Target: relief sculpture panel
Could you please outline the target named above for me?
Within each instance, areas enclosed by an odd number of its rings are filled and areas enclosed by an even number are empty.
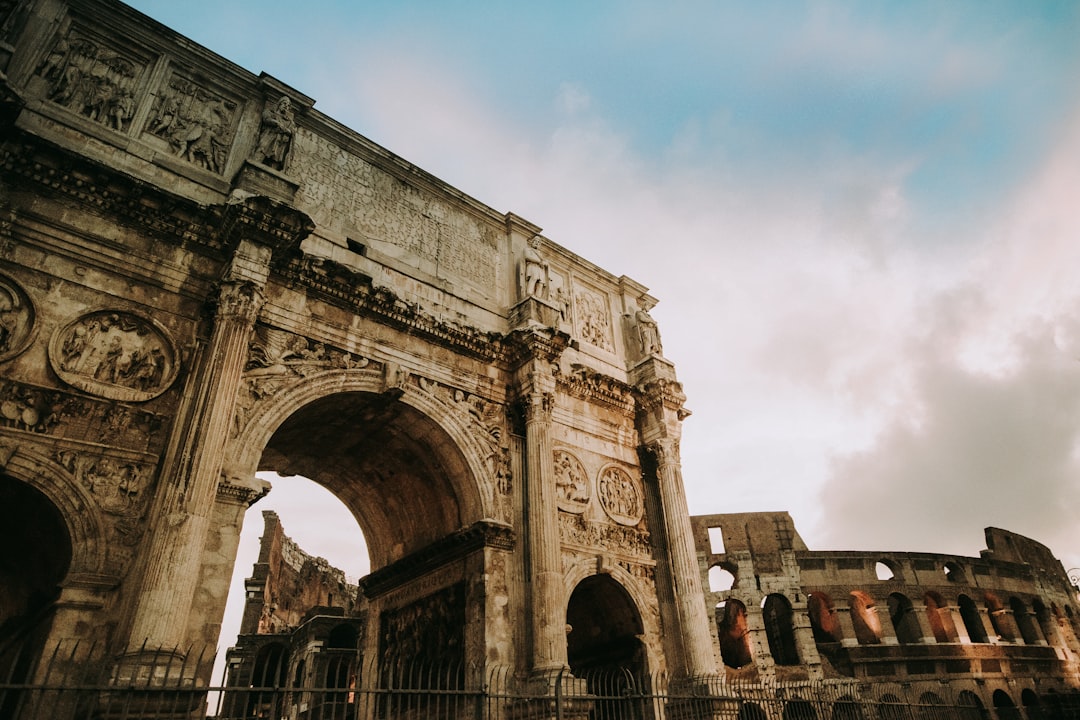
[[[136,108],[135,93],[140,79],[145,69],[145,63],[135,58],[119,53],[75,32],[71,32],[66,36],[58,39],[36,70],[35,75],[47,83],[46,97],[51,101],[91,120],[123,133],[128,130]]]
[[[35,309],[29,297],[19,285],[10,279],[0,275],[0,362],[11,359],[23,352],[32,342],[36,330],[35,319]]]
[[[173,154],[200,168],[218,174],[223,173],[229,149],[233,142],[237,120],[237,104],[233,101],[219,96],[174,73],[155,100],[149,117],[143,130],[144,134],[164,142]]]
[[[136,402],[149,400],[161,394],[171,385],[179,370],[177,351],[164,328],[151,319],[120,311],[102,310],[84,316],[57,331],[49,344],[49,358],[52,368],[63,381],[81,390],[110,399]]]
[[[644,511],[642,491],[638,484],[624,468],[610,464],[601,471],[598,481],[598,494],[601,505],[610,518],[621,525],[634,526],[640,522]]]
[[[558,499],[558,506],[561,510],[572,513],[583,513],[587,507],[591,496],[589,481],[585,468],[577,458],[565,450],[556,450],[554,454],[554,462]]]
[[[575,316],[577,335],[584,341],[594,346],[610,352],[614,352],[614,347],[610,317],[605,297],[596,291],[578,287],[575,296]]]

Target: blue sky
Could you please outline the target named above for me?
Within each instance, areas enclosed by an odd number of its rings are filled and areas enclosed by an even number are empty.
[[[692,513],[790,509],[810,547],[979,553],[983,526],[1001,526],[1044,541],[1072,568],[1080,563],[1080,282],[1080,2],[349,2],[141,2],[135,7],[254,72],[266,71],[316,99],[316,108],[500,211],[512,211],[542,226],[546,236],[613,272],[634,277],[662,301],[653,313],[689,396],[682,455]],[[284,524],[304,545],[342,565],[331,540],[324,549],[283,512]],[[258,508],[288,495],[286,480]]]

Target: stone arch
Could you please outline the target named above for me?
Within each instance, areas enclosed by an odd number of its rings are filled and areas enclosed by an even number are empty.
[[[985,643],[989,642],[987,634],[981,618],[981,614],[974,600],[965,594],[958,595],[958,605],[962,621],[971,643]]]
[[[888,609],[897,640],[900,644],[916,644],[922,642],[922,633],[911,600],[902,593],[896,592],[890,594],[888,598]]]
[[[1018,634],[1011,617],[1011,611],[1006,608],[998,597],[993,592],[985,592],[984,597],[985,607],[995,632],[1001,641],[1015,642]]]
[[[880,619],[877,614],[875,600],[863,591],[856,590],[851,592],[849,596],[849,606],[855,634],[859,644],[880,644],[882,632]]]
[[[807,594],[808,613],[815,641],[818,644],[837,643],[843,641],[843,634],[837,618],[832,599],[824,592],[812,591]]]
[[[409,385],[387,394],[382,373],[368,370],[335,370],[309,376],[254,404],[247,413],[250,419],[226,456],[236,460],[223,472],[248,477],[261,469],[303,475],[328,488],[346,504],[358,521],[368,541],[373,571],[461,528],[495,516],[494,445],[481,442],[465,415],[422,389]],[[364,483],[346,483],[343,476],[364,477]],[[330,431],[320,436],[319,422],[332,423]],[[391,483],[389,473],[399,474]]]
[[[642,612],[649,607],[649,595],[640,588],[638,579],[621,566],[613,565],[609,567],[605,566],[599,574],[609,576],[627,594],[637,610],[644,634],[650,637],[657,637],[662,633],[654,612]],[[598,575],[596,561],[582,560],[574,564],[564,575],[565,598],[569,599],[576,588],[586,579]],[[646,646],[648,660],[652,660],[650,648]]]
[[[956,642],[958,637],[951,613],[944,598],[938,593],[934,591],[927,591],[924,595],[924,603],[926,616],[936,642],[943,643]]]
[[[1020,710],[1016,706],[1010,695],[1002,689],[998,689],[993,692],[992,700],[996,715],[1001,720],[1020,720],[1021,716]]]
[[[1039,628],[1036,624],[1034,615],[1023,600],[1013,595],[1009,600],[1009,607],[1012,613],[1013,619],[1024,644],[1029,645],[1045,644]]]
[[[737,565],[727,562],[719,562],[714,564],[709,568],[708,575],[708,590],[711,592],[726,592],[732,590],[738,582],[738,569]]]
[[[569,630],[567,634],[567,659],[573,673],[583,675],[600,672],[608,675],[626,673],[638,677],[643,676],[647,670],[646,648],[641,639],[645,632],[641,611],[626,587],[607,573],[589,575],[578,582],[568,597],[566,619]]]
[[[1,474],[23,483],[39,492],[55,506],[66,523],[72,546],[72,555],[68,571],[68,577],[78,574],[105,574],[105,549],[104,526],[95,502],[81,487],[74,475],[36,452],[18,449],[0,470]]]
[[[763,618],[770,653],[776,665],[799,665],[799,654],[796,642],[794,626],[794,613],[791,603],[786,596],[778,593],[772,593],[765,598],[762,604]]]
[[[737,599],[730,598],[717,605],[716,611],[716,622],[722,662],[726,666],[734,668],[742,668],[752,663],[752,656],[748,626],[747,611],[745,605]]]

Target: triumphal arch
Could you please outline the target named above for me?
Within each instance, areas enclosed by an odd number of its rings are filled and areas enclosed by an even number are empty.
[[[530,679],[564,668],[628,667],[692,678],[716,669],[678,459],[684,397],[649,311],[656,301],[636,281],[609,273],[548,239],[529,220],[488,207],[317,111],[311,98],[267,75],[255,76],[113,0],[31,0],[0,5],[0,128],[0,534],[0,643],[30,642],[41,651],[75,639],[105,650],[122,672],[147,672],[145,657],[182,656],[192,647],[216,643],[241,525],[248,507],[269,490],[257,471],[304,475],[327,487],[351,509],[369,542],[373,571],[360,585],[372,619],[359,647],[369,657],[413,652],[424,638],[440,638],[436,652],[476,668],[499,663]]]

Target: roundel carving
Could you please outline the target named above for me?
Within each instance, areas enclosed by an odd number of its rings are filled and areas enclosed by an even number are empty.
[[[139,402],[149,400],[163,393],[174,381],[179,369],[177,352],[165,329],[152,319],[126,312],[103,310],[82,316],[53,334],[49,347],[49,358],[52,368],[63,381],[84,391],[110,399]]]
[[[642,491],[639,485],[625,469],[615,465],[609,465],[601,471],[598,481],[598,494],[600,502],[606,513],[617,523],[631,526],[639,524],[644,511]]]
[[[584,512],[589,502],[591,496],[588,478],[583,465],[575,456],[563,450],[556,450],[554,454],[554,461],[558,500],[558,507],[566,512],[577,513]]]
[[[13,358],[28,348],[36,334],[35,309],[28,295],[16,282],[4,276],[0,276],[0,362]]]

